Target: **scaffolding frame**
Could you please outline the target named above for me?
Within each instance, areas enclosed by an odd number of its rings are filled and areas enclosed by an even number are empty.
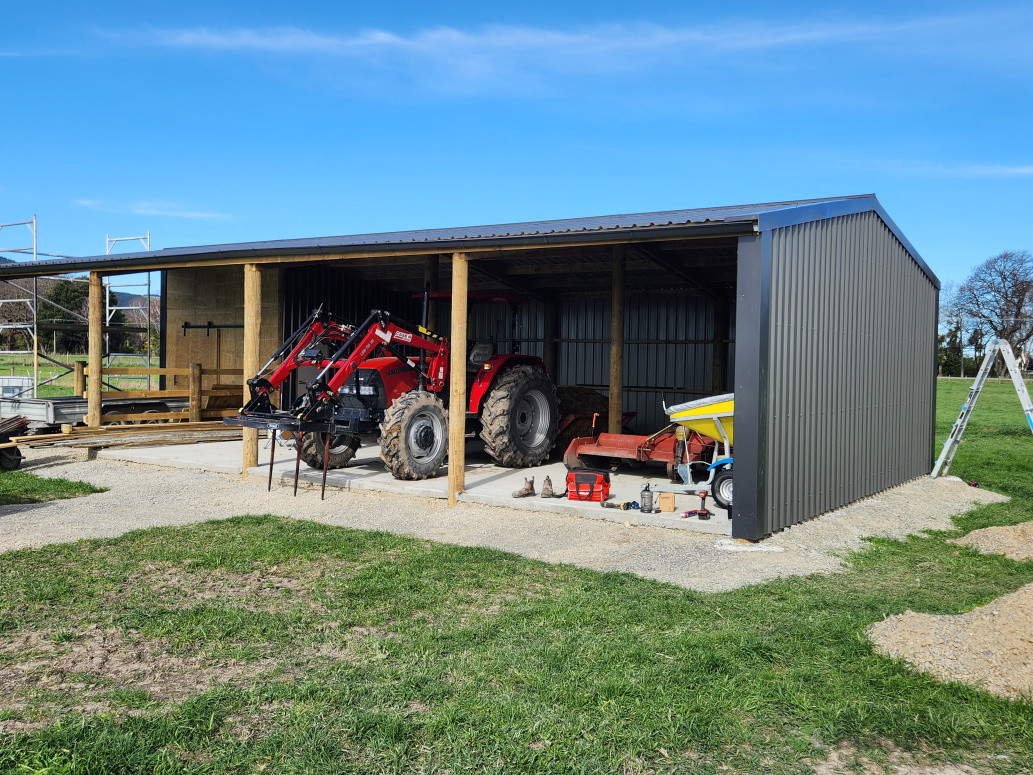
[[[31,316],[31,324],[11,325],[5,325],[1,330],[9,330],[13,328],[22,328],[32,340],[33,370],[33,380],[32,393],[34,398],[38,397],[39,379],[39,352],[38,329],[38,279],[33,277],[31,299],[10,300],[28,305]],[[32,239],[31,246],[7,248],[0,248],[0,254],[7,253],[15,253],[20,255],[31,254],[33,263],[38,261],[38,244],[37,217],[35,213],[30,221],[22,221],[0,224],[0,233],[5,228],[25,226],[29,229]],[[28,354],[28,351],[13,353],[9,354]]]
[[[145,313],[145,355],[138,353],[120,353],[111,351],[110,340],[110,333],[105,334],[105,364],[110,366],[113,358],[124,357],[136,358],[147,368],[152,367],[152,272],[146,272],[146,282],[113,284],[108,277],[104,279],[105,295],[105,325],[110,326],[114,315],[118,312],[137,311]],[[114,237],[106,236],[106,254],[110,255],[113,248],[119,243],[139,241],[148,253],[151,249],[150,230],[144,236]],[[118,292],[131,288],[144,289],[145,304],[136,306],[123,306],[118,303]],[[123,379],[146,380],[148,390],[151,389],[151,374],[134,377],[123,377]],[[111,304],[113,291],[115,295],[115,303]]]

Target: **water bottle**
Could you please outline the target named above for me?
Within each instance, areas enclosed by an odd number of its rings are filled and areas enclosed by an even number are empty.
[[[640,511],[646,513],[651,513],[653,509],[653,494],[649,487],[648,481],[642,489],[640,496]]]

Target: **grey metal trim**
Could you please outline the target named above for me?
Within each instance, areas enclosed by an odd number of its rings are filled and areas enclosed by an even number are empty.
[[[806,205],[799,205],[783,209],[765,212],[758,216],[758,228],[763,231],[819,220],[854,214],[871,210],[877,213],[884,223],[901,243],[939,291],[941,283],[935,274],[878,201],[874,194],[860,197],[821,201]]]
[[[766,441],[767,348],[764,342],[769,306],[764,296],[770,294],[770,278],[764,279],[765,265],[770,266],[770,249],[765,249],[760,235],[739,237],[738,248],[736,314],[735,327],[737,334],[735,354],[735,493],[732,529],[733,537],[757,541],[765,536],[766,503],[766,471],[764,445]]]

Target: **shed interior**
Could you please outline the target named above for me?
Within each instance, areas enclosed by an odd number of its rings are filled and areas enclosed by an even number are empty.
[[[469,263],[468,341],[491,341],[499,352],[508,352],[515,342],[519,352],[542,357],[558,386],[584,386],[607,394],[610,389],[611,319],[616,274],[623,263],[624,301],[624,411],[635,415],[627,427],[633,432],[650,433],[667,424],[661,401],[673,403],[732,390],[733,386],[737,241],[733,236],[569,247],[562,246],[472,254]],[[263,307],[268,287],[274,285],[282,300],[281,326],[274,336],[286,337],[321,303],[343,319],[362,320],[371,308],[380,307],[419,323],[422,288],[448,295],[451,289],[452,254],[434,254],[290,262],[275,272],[265,268],[262,276],[277,275],[274,284],[263,279]],[[175,299],[209,283],[202,273],[224,271],[205,267],[169,271],[167,324],[170,337],[181,323]],[[430,329],[449,336],[450,306],[447,297],[431,303]],[[477,296],[504,293],[517,304],[478,302]],[[263,326],[263,354],[275,350],[268,327]],[[224,331],[224,349],[232,349],[239,330]],[[175,344],[169,349],[170,365],[181,366]],[[194,319],[205,317],[195,308]]]

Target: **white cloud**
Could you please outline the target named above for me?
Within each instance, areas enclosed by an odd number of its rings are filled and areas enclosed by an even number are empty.
[[[909,59],[983,60],[999,70],[1004,60],[1028,66],[1031,58],[1025,39],[1032,15],[1022,8],[1009,11],[949,16],[926,16],[893,20],[830,15],[788,23],[748,17],[730,18],[699,25],[633,23],[564,28],[500,25],[466,29],[445,26],[422,28],[408,34],[373,28],[347,32],[293,27],[257,28],[163,28],[109,33],[107,38],[124,47],[145,46],[151,49],[262,57],[264,63],[311,65],[338,83],[378,88],[395,83],[415,82],[432,92],[507,92],[555,87],[564,76],[648,74],[681,79],[689,88],[736,80],[735,70],[756,71],[758,57],[832,50],[838,53],[846,47]],[[798,57],[781,63],[789,67],[801,67]]]
[[[152,29],[146,37],[148,42],[167,47],[227,52],[253,52],[310,55],[327,55],[358,58],[390,56],[432,60],[479,59],[486,62],[510,58],[534,59],[544,56],[552,63],[561,62],[580,68],[594,68],[633,57],[688,53],[722,53],[867,42],[899,42],[914,46],[945,35],[973,40],[981,30],[1004,31],[1028,26],[1029,14],[1021,11],[1013,13],[921,17],[900,21],[833,18],[782,24],[759,19],[730,19],[704,26],[669,26],[648,23],[600,25],[570,30],[493,24],[473,31],[446,27],[426,28],[407,35],[380,29],[366,29],[349,35],[290,27],[219,29],[210,28]]]
[[[956,163],[943,163],[901,160],[878,159],[867,161],[857,164],[866,168],[877,167],[887,171],[902,174],[938,178],[1010,178],[1033,177],[1033,165],[981,164],[960,162]]]
[[[119,204],[91,199],[74,199],[73,204],[82,207],[103,212],[189,219],[214,220],[232,220],[231,216],[219,213],[191,210],[172,202],[156,201],[141,201],[125,204]]]
[[[426,28],[408,36],[370,28],[353,35],[339,35],[289,27],[278,28],[221,30],[206,28],[153,30],[152,41],[163,46],[228,51],[248,51],[349,56],[363,56],[378,53],[394,53],[436,58],[474,55],[488,57],[545,54],[590,65],[607,57],[683,50],[687,45],[710,51],[781,48],[789,46],[885,39],[919,31],[960,25],[961,19],[937,18],[899,23],[849,22],[815,22],[786,26],[776,26],[754,21],[695,27],[668,27],[654,24],[606,25],[575,31],[496,25],[469,32],[449,27]]]

